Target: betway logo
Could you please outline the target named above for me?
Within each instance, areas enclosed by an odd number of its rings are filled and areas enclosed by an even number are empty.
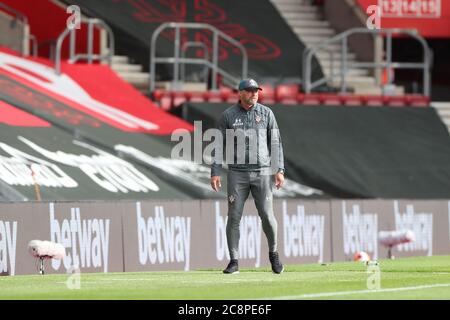
[[[414,205],[410,204],[406,205],[406,212],[401,212],[398,205],[398,201],[394,201],[395,226],[397,230],[412,230],[415,235],[415,241],[397,246],[398,250],[407,252],[410,251],[427,251],[428,256],[432,256],[433,223],[433,213],[415,213]]]
[[[297,205],[297,214],[289,215],[287,211],[287,202],[283,200],[283,218],[284,240],[284,254],[288,257],[299,257],[314,256],[318,257],[318,261],[320,264],[323,260],[324,244],[324,225],[325,219],[324,215],[315,214],[305,215],[305,207],[301,205]]]
[[[80,219],[80,208],[71,208],[71,219],[63,219],[60,222],[55,216],[54,203],[50,203],[50,231],[51,241],[62,244],[66,249],[66,255],[63,259],[63,263],[66,270],[72,267],[91,267],[98,268],[103,266],[103,271],[107,273],[108,269],[109,237],[110,219]],[[52,266],[54,270],[58,270],[61,264],[61,260],[52,259]]]
[[[6,273],[10,275],[15,275],[15,266],[17,231],[17,221],[13,221],[12,224],[8,221],[4,221],[0,220],[0,273]]]
[[[259,217],[246,215],[242,217],[240,225],[239,257],[239,259],[255,259],[255,267],[260,267],[261,247],[261,231],[262,229]],[[216,231],[216,256],[219,261],[221,261],[225,258],[230,259],[227,243],[226,232],[226,225],[228,218],[221,216],[220,208],[220,204],[217,200],[215,203]]]
[[[361,213],[359,205],[355,204],[352,207],[352,212],[347,213],[346,202],[342,200],[343,227],[344,253],[347,255],[352,255],[358,251],[366,251],[372,253],[372,258],[377,260],[378,250],[377,242],[378,226],[377,214],[369,213]]]
[[[189,271],[190,255],[191,223],[191,218],[178,216],[165,218],[164,213],[164,206],[154,206],[154,217],[149,217],[146,221],[142,216],[141,207],[141,203],[137,201],[136,205],[137,225],[138,239],[139,261],[142,265],[146,265],[148,260],[153,264],[157,262],[160,264],[164,263],[185,262],[184,270]]]

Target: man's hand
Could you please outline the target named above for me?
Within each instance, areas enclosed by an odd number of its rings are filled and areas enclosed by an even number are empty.
[[[279,189],[283,186],[284,182],[284,174],[279,172],[280,173],[276,173],[275,178],[275,185],[277,189]]]
[[[214,191],[218,192],[221,186],[221,177],[219,176],[212,176],[211,179],[211,186]]]

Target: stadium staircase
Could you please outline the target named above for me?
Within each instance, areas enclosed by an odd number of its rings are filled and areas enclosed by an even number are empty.
[[[308,46],[314,46],[337,35],[337,33],[326,20],[319,6],[313,4],[315,1],[299,0],[270,0],[300,40]],[[347,80],[349,87],[353,88],[355,94],[365,94],[382,95],[382,89],[377,86],[375,77],[371,75],[368,69],[349,69]],[[316,55],[324,73],[329,77],[331,61],[329,54],[323,52]],[[339,68],[341,64],[340,60],[342,48],[340,44],[336,44],[329,47],[334,51],[333,55],[337,58],[334,67]],[[348,51],[348,62],[358,62],[355,53]],[[395,92],[400,95],[404,93],[403,87],[396,87]],[[328,84],[334,87],[338,87],[340,83],[337,82]]]
[[[146,94],[148,93],[148,88],[150,76],[149,72],[143,72],[143,68],[142,65],[136,64],[131,63],[128,56],[115,55],[112,59],[111,64],[111,69],[121,78],[135,87],[139,92]]]
[[[435,108],[439,115],[449,131],[450,133],[450,102],[433,102],[432,101],[431,106]]]

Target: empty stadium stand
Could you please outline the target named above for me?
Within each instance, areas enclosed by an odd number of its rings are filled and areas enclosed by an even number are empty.
[[[295,84],[281,84],[275,87],[265,84],[261,84],[262,90],[260,94],[260,103],[270,105],[276,103],[280,103],[290,105],[330,105],[367,106],[418,107],[426,107],[430,105],[430,98],[420,94],[407,94],[399,96],[369,95],[346,94],[318,93],[305,94],[299,90],[299,86]],[[233,103],[238,100],[237,93],[227,88],[223,88],[218,91],[197,92],[193,91],[175,91],[159,89],[154,91],[152,97],[157,104],[165,110],[171,110],[182,105],[183,102],[224,102]]]
[[[432,199],[445,198],[450,195],[450,186],[447,178],[450,174],[450,138],[447,129],[434,108],[404,108],[360,106],[330,106],[318,105],[313,107],[297,105],[274,104],[272,108],[278,123],[285,148],[284,152],[288,177],[338,198],[411,198]],[[202,120],[204,129],[216,127],[220,114],[230,105],[226,103],[187,103],[183,106],[186,119],[190,121]]]
[[[39,57],[23,57],[21,53],[4,47],[0,47],[0,108],[5,116],[0,120],[5,136],[2,155],[6,162],[21,159],[27,171],[26,185],[1,182],[0,189],[2,199],[33,199],[36,186],[29,174],[33,166],[18,156],[22,152],[38,164],[55,165],[78,184],[88,186],[77,196],[88,199],[131,198],[225,198],[225,192],[213,193],[209,187],[209,166],[173,159],[171,153],[176,142],[169,137],[177,128],[193,133],[193,120],[203,120],[204,129],[215,125],[218,113],[237,101],[236,86],[220,73],[213,84],[214,72],[205,72],[204,65],[184,67],[182,86],[174,86],[172,63],[181,57],[174,50],[177,29],[164,31],[154,48],[159,57],[165,57],[172,61],[166,66],[159,66],[152,75],[156,77],[159,88],[150,93],[151,100],[141,93],[149,94],[149,60],[150,38],[163,23],[205,23],[235,39],[244,46],[248,59],[248,76],[256,78],[261,85],[260,102],[271,107],[280,120],[287,151],[286,155],[288,166],[286,187],[276,193],[276,197],[319,198],[340,197],[361,198],[394,197],[417,198],[447,197],[449,188],[439,175],[447,176],[448,138],[445,104],[433,104],[428,95],[413,93],[394,95],[381,91],[350,90],[341,94],[329,84],[308,94],[302,76],[304,54],[312,46],[335,35],[330,23],[326,22],[315,0],[307,4],[292,0],[249,0],[237,6],[230,6],[228,1],[167,2],[146,0],[113,2],[77,0],[47,1],[35,12],[21,2],[6,0],[7,4],[25,13],[39,44]],[[73,63],[64,60],[72,57],[67,39],[62,47],[61,76],[55,72],[55,50],[50,50],[65,28],[67,14],[64,9],[67,4],[79,4],[85,17],[102,18],[114,31],[115,52],[110,67],[105,63]],[[80,165],[58,159],[55,155],[84,159],[109,159],[113,165],[146,177],[152,182],[139,186],[110,172],[109,164],[100,163],[96,173],[80,170]],[[242,53],[230,44],[218,40],[217,65],[239,79],[242,71]],[[180,43],[196,42],[204,47],[182,51],[182,55],[199,58],[211,54],[214,44],[208,31],[189,31],[179,28]],[[39,172],[38,184],[44,198],[75,199],[77,195],[44,182],[44,174]],[[311,62],[312,78],[319,79],[328,72],[329,62],[319,53]],[[88,35],[85,24],[74,47],[77,52],[86,52]],[[93,54],[103,54],[102,30],[95,27]],[[56,16],[51,29],[37,19],[44,9]],[[249,19],[247,13],[256,7],[267,23],[261,23],[261,18]],[[367,72],[350,70],[350,76],[370,76]],[[357,61],[358,52],[348,54],[350,61]],[[219,90],[209,90],[217,84]],[[101,192],[93,194],[96,186]]]
[[[272,83],[288,82],[300,84],[300,77],[302,69],[301,56],[305,46],[296,36],[268,0],[248,0],[235,7],[225,0],[192,2],[188,1],[181,1],[175,5],[168,2],[147,0],[128,2],[111,2],[76,0],[66,0],[67,3],[80,5],[85,12],[105,20],[114,30],[118,45],[123,51],[118,53],[127,55],[144,66],[148,71],[150,39],[153,33],[163,22],[190,22],[210,24],[242,43],[247,50],[249,60],[250,76]],[[228,45],[221,46],[218,59],[221,67],[236,76],[241,74],[241,57],[239,52]],[[173,56],[173,44],[174,34],[168,30],[156,48],[158,56]],[[205,31],[191,32],[183,31],[183,39],[190,36],[190,40],[204,42],[209,49],[213,45]],[[161,66],[157,70],[158,80],[163,82],[171,78],[172,66]],[[256,7],[260,16],[271,23],[261,23],[260,18],[248,19],[248,12],[252,12]],[[187,82],[196,73],[203,72],[202,68],[187,68]],[[315,60],[314,77],[322,76],[322,71]],[[195,56],[202,56],[203,52],[193,52]]]
[[[36,200],[36,186],[40,187],[41,199],[127,199],[150,198],[158,199],[225,198],[224,192],[215,193],[211,189],[209,183],[210,170],[207,166],[188,161],[174,159],[171,154],[172,148],[178,141],[171,141],[171,134],[176,128],[192,133],[192,125],[163,111],[142,95],[132,86],[122,80],[106,65],[62,63],[62,73],[59,77],[53,70],[51,61],[41,58],[25,58],[8,49],[0,49],[0,108],[2,112],[1,130],[2,168],[8,168],[3,173],[0,188],[3,198],[14,200]],[[322,192],[291,181],[275,196],[282,197],[324,197]],[[11,167],[11,163],[20,163],[21,174]],[[31,175],[33,168],[37,170],[35,183]]]

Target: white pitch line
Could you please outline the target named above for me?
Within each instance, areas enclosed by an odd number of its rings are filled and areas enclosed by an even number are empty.
[[[367,293],[374,293],[391,292],[404,291],[425,289],[439,287],[449,287],[450,283],[445,284],[441,284],[427,285],[408,287],[393,288],[374,290],[361,290],[351,291],[329,292],[309,294],[296,295],[275,297],[262,298],[259,300],[287,300],[300,299],[315,298],[336,296],[349,295]]]

